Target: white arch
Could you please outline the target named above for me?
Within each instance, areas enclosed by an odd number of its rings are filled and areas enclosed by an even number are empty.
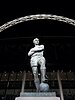
[[[47,19],[60,21],[70,24],[74,26],[75,26],[75,20],[62,16],[60,16],[49,14],[39,14],[35,15],[31,15],[18,18],[14,20],[10,21],[6,23],[1,26],[0,27],[0,32],[1,32],[6,29],[12,26],[25,21],[35,20],[42,19]]]

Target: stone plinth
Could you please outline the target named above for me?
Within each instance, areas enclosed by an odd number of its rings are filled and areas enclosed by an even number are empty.
[[[46,97],[55,97],[56,95],[56,93],[54,92],[23,92],[25,93],[20,93],[20,97],[43,97],[41,96]]]
[[[60,98],[58,97],[16,97],[15,100],[60,100]]]
[[[20,93],[20,97],[16,97],[15,100],[60,100],[60,98],[58,97],[56,97],[56,93],[54,92],[23,92],[25,93]]]

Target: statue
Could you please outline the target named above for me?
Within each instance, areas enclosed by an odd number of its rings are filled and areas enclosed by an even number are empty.
[[[28,56],[31,56],[31,59],[30,59],[30,65],[31,65],[32,71],[34,76],[34,83],[35,83],[36,89],[37,92],[40,92],[40,91],[43,92],[41,91],[43,88],[42,87],[45,86],[45,89],[47,85],[47,91],[49,89],[49,87],[47,83],[44,83],[47,79],[46,79],[46,67],[45,67],[45,63],[46,61],[43,55],[44,52],[44,45],[39,45],[39,39],[37,38],[34,39],[33,42],[35,46],[34,47],[30,49],[30,51],[28,52]],[[41,84],[38,76],[38,65],[40,65],[40,72],[41,72]],[[46,89],[45,90],[46,90]],[[44,90],[43,91],[44,91]]]

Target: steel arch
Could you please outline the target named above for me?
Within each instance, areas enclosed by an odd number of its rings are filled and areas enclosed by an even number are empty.
[[[1,32],[10,27],[22,22],[33,20],[45,19],[54,20],[61,21],[72,25],[75,26],[75,20],[62,16],[60,16],[49,14],[37,14],[35,15],[30,15],[18,18],[13,20],[6,23],[1,26],[0,27],[0,32]]]

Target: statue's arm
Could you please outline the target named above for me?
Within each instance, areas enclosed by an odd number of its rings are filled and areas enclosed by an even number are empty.
[[[34,47],[33,51],[35,52],[44,50],[44,45],[41,45]]]
[[[29,53],[28,51],[28,56],[30,56],[34,53],[33,48],[31,49],[30,49]]]
[[[30,50],[28,53],[28,56],[30,56],[35,53],[38,52],[40,52],[44,50],[44,45],[40,45],[31,49]]]

